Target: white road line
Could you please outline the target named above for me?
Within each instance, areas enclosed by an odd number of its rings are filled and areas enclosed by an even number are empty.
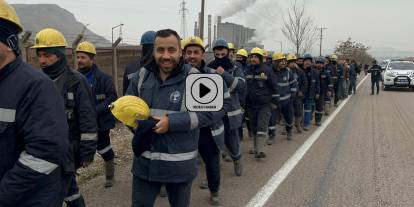
[[[317,140],[327,127],[333,120],[348,101],[352,94],[348,99],[344,100],[337,108],[322,124],[305,142],[283,165],[268,181],[262,188],[248,203],[245,207],[263,207],[271,196],[277,189],[281,183],[282,183],[303,157],[306,153]],[[368,76],[365,76],[360,82],[357,87],[357,90],[361,86]]]

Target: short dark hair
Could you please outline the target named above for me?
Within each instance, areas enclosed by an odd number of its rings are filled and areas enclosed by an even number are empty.
[[[162,29],[164,30],[160,30],[156,32],[155,39],[158,37],[164,38],[172,36],[176,37],[177,41],[179,45],[179,48],[181,48],[181,39],[177,32],[171,29]]]

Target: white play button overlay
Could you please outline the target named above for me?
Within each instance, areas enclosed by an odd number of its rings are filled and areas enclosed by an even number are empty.
[[[217,74],[190,74],[186,79],[186,106],[189,111],[219,111],[223,106],[223,80],[221,76]]]

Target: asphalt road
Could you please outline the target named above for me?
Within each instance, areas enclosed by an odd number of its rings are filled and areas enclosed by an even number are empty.
[[[370,96],[370,82],[368,78],[358,90],[356,95],[352,96],[342,109],[322,133],[319,138],[268,199],[265,206],[273,207],[278,206],[362,206],[414,206],[414,127],[411,126],[414,121],[414,96],[411,91],[407,90],[390,91],[382,92],[378,95]],[[252,142],[246,139],[242,143],[242,159],[244,166],[244,174],[240,177],[234,176],[232,163],[223,162],[222,173],[222,181],[220,193],[223,207],[241,207],[246,205],[268,181],[303,144],[312,134],[317,127],[313,126],[312,130],[301,134],[295,134],[292,141],[287,141],[284,136],[279,134],[275,145],[266,147],[267,157],[264,161],[258,161],[246,152],[252,147]],[[127,207],[131,206],[131,180],[130,166],[117,167],[117,182],[114,187],[107,189],[102,188],[103,179],[102,175],[80,187],[88,206],[95,206],[99,207],[112,206]],[[194,182],[192,193],[191,206],[200,207],[208,206],[209,191],[198,189],[198,185],[205,176],[204,166],[200,165],[199,175]],[[158,198],[155,206],[169,206],[167,198]],[[282,126],[278,126],[279,133]]]

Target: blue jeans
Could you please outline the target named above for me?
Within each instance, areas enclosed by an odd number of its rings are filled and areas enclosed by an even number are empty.
[[[306,95],[304,101],[304,127],[308,127],[310,124],[313,118],[313,113],[315,109],[315,100],[310,98],[309,95]]]

